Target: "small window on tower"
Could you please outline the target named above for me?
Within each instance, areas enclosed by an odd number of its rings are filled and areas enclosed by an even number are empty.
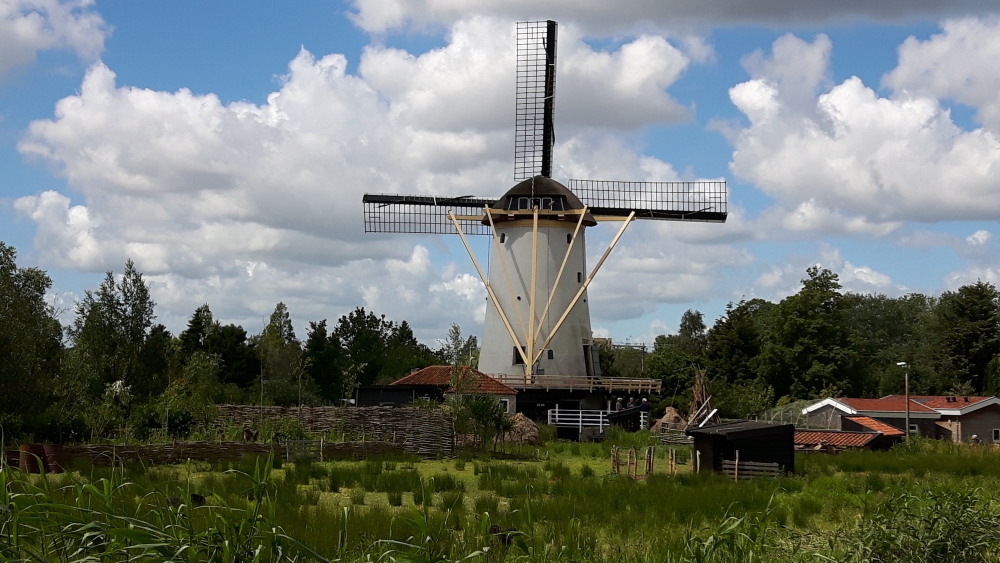
[[[513,360],[512,365],[524,365],[524,361],[521,355],[518,350],[517,346],[513,346]]]
[[[554,353],[552,349],[549,349],[547,352],[547,356],[549,360],[555,359],[554,358]]]
[[[567,239],[567,244],[570,244],[572,241],[572,234],[568,232],[566,237]]]
[[[583,279],[582,278],[582,272],[577,272],[577,279],[578,283],[582,283]]]
[[[505,242],[505,233],[501,233],[500,236],[500,240],[499,240],[501,244]]]

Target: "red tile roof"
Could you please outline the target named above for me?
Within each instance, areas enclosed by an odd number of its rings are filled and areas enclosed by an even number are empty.
[[[911,400],[933,409],[961,409],[989,399],[992,397],[980,396],[918,396],[910,395]],[[905,397],[901,395],[888,395],[885,399],[894,399],[901,400]]]
[[[863,447],[882,434],[875,432],[839,431],[819,430],[810,430],[796,429],[794,437],[794,442],[796,446],[808,446],[827,445],[837,447]]]
[[[887,436],[900,436],[905,435],[903,431],[893,426],[878,420],[869,417],[859,416],[855,416],[853,417],[845,417],[845,418],[873,431],[880,432]]]
[[[906,408],[905,397],[891,396],[886,398],[876,399],[844,398],[835,400],[847,405],[857,411],[900,412],[905,412]],[[910,404],[910,411],[915,412],[936,413],[936,411],[915,401],[911,397]]]
[[[414,372],[390,384],[391,385],[410,385],[447,386],[449,391],[454,391],[451,382],[454,367],[449,365],[444,366],[430,366]],[[518,391],[481,372],[473,369],[468,372],[475,378],[470,383],[470,392],[480,394],[507,395],[514,395]]]

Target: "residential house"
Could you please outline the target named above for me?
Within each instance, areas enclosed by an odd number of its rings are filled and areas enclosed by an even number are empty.
[[[400,405],[409,403],[418,398],[426,398],[437,401],[442,400],[448,394],[456,392],[453,383],[455,368],[449,365],[443,366],[431,366],[418,370],[385,386],[367,386],[357,389],[356,402],[359,406],[386,404]],[[516,396],[518,391],[479,371],[471,368],[464,368],[460,376],[464,393],[493,395],[504,404],[507,413],[512,414],[516,411]]]
[[[1000,401],[997,397],[909,396],[909,434],[932,438],[953,440],[959,442],[971,442],[974,435],[985,443],[1000,443]],[[827,398],[802,410],[810,427],[868,432],[886,432],[886,426],[900,430],[905,427],[907,401],[903,395],[891,395],[877,399],[841,398]]]

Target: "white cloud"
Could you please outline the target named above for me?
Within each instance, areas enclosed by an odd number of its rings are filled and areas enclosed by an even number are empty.
[[[509,129],[514,113],[515,58],[515,29],[511,21],[488,18],[474,18],[456,23],[450,31],[448,45],[416,57],[403,50],[373,46],[366,48],[358,72],[369,85],[390,101],[390,114],[424,129],[455,131]],[[660,36],[642,35],[613,52],[595,51],[585,43],[578,28],[568,24],[560,29],[556,97],[557,134],[561,139],[566,131],[585,126],[629,128],[651,123],[683,121],[689,119],[687,110],[664,91],[678,79],[690,63],[688,56]],[[502,140],[506,150],[509,141],[505,135]],[[703,57],[704,46],[696,52]]]
[[[89,69],[78,93],[58,101],[53,118],[33,122],[18,147],[23,155],[48,163],[82,196],[80,206],[55,191],[17,199],[15,209],[38,224],[36,244],[49,264],[85,271],[117,270],[130,257],[151,279],[162,319],[180,326],[194,308],[207,301],[220,318],[246,323],[249,330],[282,299],[298,319],[333,318],[360,304],[396,318],[408,318],[422,338],[443,336],[450,322],[482,323],[486,298],[463,253],[454,265],[440,264],[450,258],[440,251],[433,262],[425,245],[441,242],[403,235],[365,235],[362,227],[361,195],[365,192],[499,195],[511,185],[513,80],[510,24],[480,18],[456,24],[445,47],[417,56],[375,45],[365,50],[357,75],[348,74],[346,58],[335,54],[317,58],[304,50],[292,61],[279,89],[260,106],[244,102],[225,105],[214,95],[158,91],[116,84],[115,73],[101,62]],[[672,180],[678,176],[668,163],[641,155],[612,131],[640,123],[686,119],[688,114],[664,91],[686,68],[689,58],[660,37],[642,36],[609,53],[592,51],[567,25],[562,41],[558,114],[561,134],[555,151],[559,176]],[[699,257],[685,289],[670,290],[651,284],[649,291],[632,292],[631,301],[647,308],[661,298],[677,299],[712,276],[713,256],[726,263],[735,252],[721,244]],[[676,262],[669,271],[684,272],[684,263]],[[590,114],[582,108],[587,98],[593,101]],[[639,64],[651,56],[656,64]]]
[[[638,221],[623,234],[622,241],[611,254],[594,280],[589,291],[592,314],[602,319],[615,320],[634,318],[653,311],[662,303],[683,303],[728,294],[730,289],[724,272],[728,269],[742,268],[752,263],[754,258],[748,251],[723,243],[687,243],[681,237],[665,234],[673,230],[696,225]],[[588,235],[588,267],[592,268],[607,246],[608,240],[615,231],[606,228],[601,238],[592,228]],[[722,229],[724,225],[707,225]]]
[[[965,3],[950,3],[931,0],[916,0],[905,2],[873,2],[865,0],[813,3],[807,6],[792,0],[771,0],[760,2],[733,2],[726,0],[704,0],[697,2],[669,0],[622,2],[608,2],[604,0],[581,0],[570,2],[553,0],[354,0],[356,24],[369,32],[380,32],[401,28],[446,25],[473,15],[490,15],[513,19],[541,19],[574,20],[590,32],[610,34],[630,29],[638,22],[659,28],[680,29],[700,28],[716,25],[785,23],[790,24],[842,23],[859,20],[899,22],[917,17],[939,17],[943,15],[998,10],[997,2],[989,0],[971,6]]]
[[[55,48],[71,50],[84,60],[93,60],[102,52],[109,29],[99,14],[92,10],[93,0],[0,0],[0,78],[12,68],[33,62],[38,51]]]
[[[972,245],[979,246],[986,244],[992,237],[992,234],[988,231],[980,229],[966,238],[967,242]]]
[[[755,54],[744,61],[753,78],[730,89],[731,100],[749,118],[750,125],[737,134],[731,170],[779,201],[779,206],[791,215],[785,220],[786,228],[879,234],[891,232],[903,221],[938,222],[948,220],[994,219],[1000,214],[1000,198],[996,198],[996,187],[1000,181],[1000,138],[988,130],[963,131],[952,122],[949,114],[935,98],[902,96],[884,99],[854,76],[827,90],[825,79],[831,50],[829,40],[821,34],[811,44],[787,34],[775,42],[771,57]]]
[[[893,283],[891,277],[868,266],[858,266],[843,257],[840,250],[822,243],[818,250],[818,260],[807,257],[792,257],[782,264],[770,264],[765,267],[754,284],[751,296],[765,298],[776,302],[799,291],[802,287],[801,280],[806,277],[806,268],[813,266],[829,270],[837,274],[843,291],[867,294],[876,293],[895,295],[905,293],[908,288]]]
[[[996,64],[1000,56],[1000,19],[994,17],[985,19],[969,18],[943,22],[943,32],[923,42],[911,36],[899,48],[899,65],[884,77],[882,83],[902,96],[949,98],[977,109],[976,118],[995,133],[1000,133],[1000,67]]]
[[[953,291],[963,286],[967,285],[974,284],[980,281],[990,283],[996,286],[1000,286],[1000,267],[974,267],[961,271],[953,272],[944,278],[946,289]]]

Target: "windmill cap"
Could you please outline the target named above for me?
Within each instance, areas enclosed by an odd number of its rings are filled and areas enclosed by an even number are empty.
[[[585,206],[571,190],[559,182],[543,176],[536,176],[518,183],[513,187],[491,207],[495,210],[504,210],[519,209],[518,203],[521,198],[558,198],[561,202],[562,210],[582,210]],[[558,215],[543,214],[548,210],[541,210],[540,218],[563,220],[569,223],[575,224],[577,219],[574,215],[561,215],[562,219],[557,219]],[[583,226],[595,226],[597,223],[589,212],[583,219]],[[511,220],[505,215],[494,215],[494,222],[501,222]],[[489,224],[489,218],[483,218],[483,224]]]

